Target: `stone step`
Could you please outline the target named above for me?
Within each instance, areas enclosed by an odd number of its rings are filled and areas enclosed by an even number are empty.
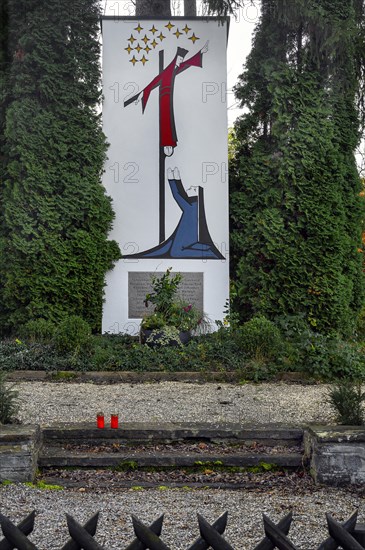
[[[302,444],[303,438],[303,428],[282,424],[271,424],[260,426],[252,424],[226,423],[219,424],[205,423],[164,423],[131,422],[127,423],[121,423],[118,429],[105,428],[99,430],[94,423],[61,423],[43,428],[43,439],[45,446],[49,445],[73,443],[77,444],[86,443],[96,445],[104,443],[120,443],[139,444],[149,442],[178,442],[197,441],[235,443],[245,442],[249,444],[254,442],[269,446],[297,446]]]
[[[167,488],[188,490],[197,489],[207,489],[242,490],[242,489],[260,491],[268,491],[276,485],[266,481],[264,487],[262,481],[258,482],[243,481],[229,482],[217,482],[213,481],[195,482],[190,481],[178,482],[169,480],[162,482],[149,482],[138,480],[130,480],[124,479],[113,482],[112,487],[110,482],[100,482],[99,480],[95,483],[86,482],[82,478],[76,481],[53,475],[47,475],[42,475],[42,481],[48,485],[59,486],[63,488],[78,489],[82,491],[95,490],[96,484],[98,489],[111,491],[109,490],[129,489],[138,491],[145,489],[158,489],[163,490]]]
[[[291,469],[302,467],[303,455],[295,452],[289,453],[237,453],[233,452],[229,454],[177,453],[161,452],[157,453],[139,452],[130,452],[126,451],[109,453],[101,452],[80,452],[70,451],[56,446],[43,448],[38,460],[38,467],[43,468],[118,468],[122,469],[147,468],[188,468],[197,467],[241,467],[245,468],[257,466],[261,464],[272,465],[279,468]]]
[[[123,471],[152,468],[156,470],[194,468],[221,469],[262,467],[263,471],[271,467],[291,470],[301,468],[303,463],[303,456],[301,451],[303,439],[303,429],[281,424],[275,424],[263,426],[226,423],[222,424],[196,423],[139,423],[124,423],[117,429],[106,428],[98,429],[94,423],[59,424],[43,428],[43,447],[38,460],[39,468],[45,470],[74,468],[78,469],[112,469]]]

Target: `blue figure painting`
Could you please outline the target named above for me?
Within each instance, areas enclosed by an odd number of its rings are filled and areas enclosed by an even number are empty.
[[[133,255],[123,256],[126,258],[154,258],[199,259],[211,259],[224,260],[224,256],[220,252],[212,241],[208,228],[205,214],[204,201],[204,189],[200,186],[191,186],[185,191],[178,168],[168,169],[167,176],[172,195],[182,212],[181,217],[172,235],[160,244],[148,250]]]

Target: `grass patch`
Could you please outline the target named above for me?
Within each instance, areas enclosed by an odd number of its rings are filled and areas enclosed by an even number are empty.
[[[64,382],[73,380],[79,375],[75,372],[65,371],[57,371],[53,373],[52,372],[51,379],[54,381],[59,381]]]
[[[1,482],[1,486],[6,486],[13,485],[13,482],[9,480],[5,480]]]
[[[123,472],[134,471],[140,469],[138,466],[138,462],[136,461],[123,461],[116,466],[112,468],[113,471],[118,472]]]
[[[35,489],[56,491],[63,490],[63,486],[57,485],[48,484],[42,480],[40,480],[35,483],[29,482],[27,482],[23,483],[27,486]]]

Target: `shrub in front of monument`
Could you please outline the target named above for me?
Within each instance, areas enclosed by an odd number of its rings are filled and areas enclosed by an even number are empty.
[[[345,340],[335,331],[324,334],[309,328],[304,314],[296,315],[279,316],[274,320],[283,335],[284,348],[279,360],[285,370],[290,371],[300,372],[307,377],[311,377],[318,380],[330,381],[343,377],[357,378],[365,375],[365,347],[353,338]]]
[[[212,370],[242,371],[245,367],[247,363],[247,358],[240,348],[239,344],[234,333],[229,326],[219,328],[218,331],[206,334],[195,340],[190,345],[191,348],[195,343],[196,349],[196,354],[200,356],[202,361],[207,365],[212,365]]]
[[[355,341],[344,340],[336,334],[326,335],[308,330],[298,335],[295,342],[299,355],[297,370],[300,370],[318,379],[326,381],[335,380],[341,378],[350,378],[355,379],[365,375],[365,355],[363,347]]]
[[[230,371],[242,372],[243,379],[262,379],[265,373],[262,368],[258,377],[252,368],[250,372],[246,368],[247,359],[233,336],[232,327],[224,327],[216,332],[204,334],[192,339],[187,345],[175,347],[170,345],[158,347],[141,346],[137,338],[124,334],[90,335],[88,327],[76,320],[72,319],[57,328],[59,341],[59,346],[55,344],[56,336],[49,340],[49,327],[38,321],[31,322],[24,333],[25,339],[16,338],[0,341],[0,368],[7,370],[44,370],[49,372],[73,370],[78,371],[90,370],[95,371],[105,370],[110,371]],[[191,322],[192,308],[188,308],[185,319]],[[174,312],[176,324],[180,323],[179,314]],[[75,329],[76,325],[83,327],[80,331]],[[149,316],[154,321],[155,315]],[[86,345],[81,344],[86,338]]]
[[[330,341],[329,352],[329,358],[331,379],[340,379],[344,378],[359,379],[364,378],[365,374],[365,357],[364,348],[356,342],[346,341],[338,338],[331,342]]]
[[[19,409],[18,392],[14,389],[14,385],[9,385],[7,382],[7,374],[2,370],[0,370],[0,424],[7,424],[11,423]]]
[[[147,294],[145,300],[145,305],[153,304],[154,308],[153,312],[145,316],[142,320],[140,330],[140,341],[151,346],[164,346],[168,345],[179,346],[188,342],[192,331],[197,332],[203,332],[207,330],[208,323],[203,313],[198,310],[194,305],[183,300],[178,295],[179,287],[182,281],[182,276],[179,272],[172,276],[171,271],[169,267],[161,277],[154,276],[152,279],[152,292]]]
[[[335,412],[338,423],[344,425],[364,425],[364,408],[365,394],[362,390],[362,383],[365,379],[359,380],[346,378],[337,381],[330,389],[328,396],[328,401]]]
[[[54,341],[56,348],[60,353],[65,352],[80,353],[80,351],[89,349],[92,344],[91,329],[88,323],[80,317],[76,315],[72,315],[65,318],[58,326],[54,335]]]
[[[184,371],[189,372],[198,371],[237,371],[241,369],[244,363],[243,354],[231,338],[219,337],[216,332],[191,339],[185,346],[163,346],[153,347],[141,345],[131,338],[129,344],[122,342],[123,336],[116,335],[110,338],[106,348],[103,336],[96,337],[101,343],[94,347],[94,351],[90,358],[89,370],[135,371],[147,372],[158,371],[166,371],[173,372]]]
[[[261,315],[254,317],[242,325],[237,327],[232,333],[232,338],[237,342],[240,352],[244,357],[244,365],[242,368],[242,373],[246,379],[256,381],[265,380],[269,380],[283,372],[295,372],[303,370],[302,364],[302,356],[297,342],[293,338],[292,333],[297,337],[302,329],[302,324],[297,319],[294,325],[290,322],[290,329],[284,318],[277,322],[272,321]],[[286,330],[282,330],[281,325],[286,326]],[[287,330],[288,335],[284,334]]]
[[[273,361],[279,356],[283,349],[283,339],[280,331],[273,321],[269,320],[263,316],[257,316],[242,325],[237,331],[235,337],[241,349],[248,358],[254,358],[269,361]]]
[[[207,334],[194,338],[186,345],[174,347],[170,345],[158,347],[141,346],[136,338],[126,335],[92,335],[92,346],[85,349],[81,347],[77,354],[72,351],[64,352],[58,351],[54,344],[20,341],[0,341],[0,368],[7,370],[44,370],[49,372],[64,371],[138,371],[142,372],[163,371],[191,371],[231,371],[238,372],[244,380],[261,380],[271,378],[275,373],[273,364],[268,368],[264,368],[260,365],[248,364],[247,358],[240,348],[230,332],[226,330]]]
[[[23,362],[24,357],[27,351],[27,346],[23,342],[18,339],[5,339],[0,341],[0,369],[4,371],[10,371],[20,369],[22,368]]]
[[[40,318],[29,321],[20,327],[19,331],[19,335],[20,339],[24,339],[29,343],[51,343],[54,337],[56,330],[56,324],[48,319]]]
[[[48,371],[63,370],[88,370],[94,343],[90,327],[83,319],[77,316],[71,316],[64,319],[58,326],[47,320],[41,319],[29,321],[19,329],[20,338],[7,339],[0,342],[0,368],[7,370],[44,370]]]
[[[74,357],[72,353],[61,353],[57,351],[54,344],[47,344],[40,342],[34,342],[20,341],[19,339],[11,340],[0,341],[0,368],[7,371],[20,370],[42,370],[46,371],[69,370],[88,370],[88,361],[86,357],[81,355]]]
[[[97,371],[100,370],[118,370],[123,364],[124,356],[129,354],[133,345],[138,339],[127,334],[101,334],[99,335],[93,335],[92,338],[93,342],[92,351],[89,358],[89,369]]]

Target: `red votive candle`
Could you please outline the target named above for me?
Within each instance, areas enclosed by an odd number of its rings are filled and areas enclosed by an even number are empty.
[[[111,428],[115,428],[114,429],[118,428],[118,415],[116,414],[112,415],[111,416]]]
[[[97,415],[97,428],[103,428],[105,427],[104,416],[105,415]]]

